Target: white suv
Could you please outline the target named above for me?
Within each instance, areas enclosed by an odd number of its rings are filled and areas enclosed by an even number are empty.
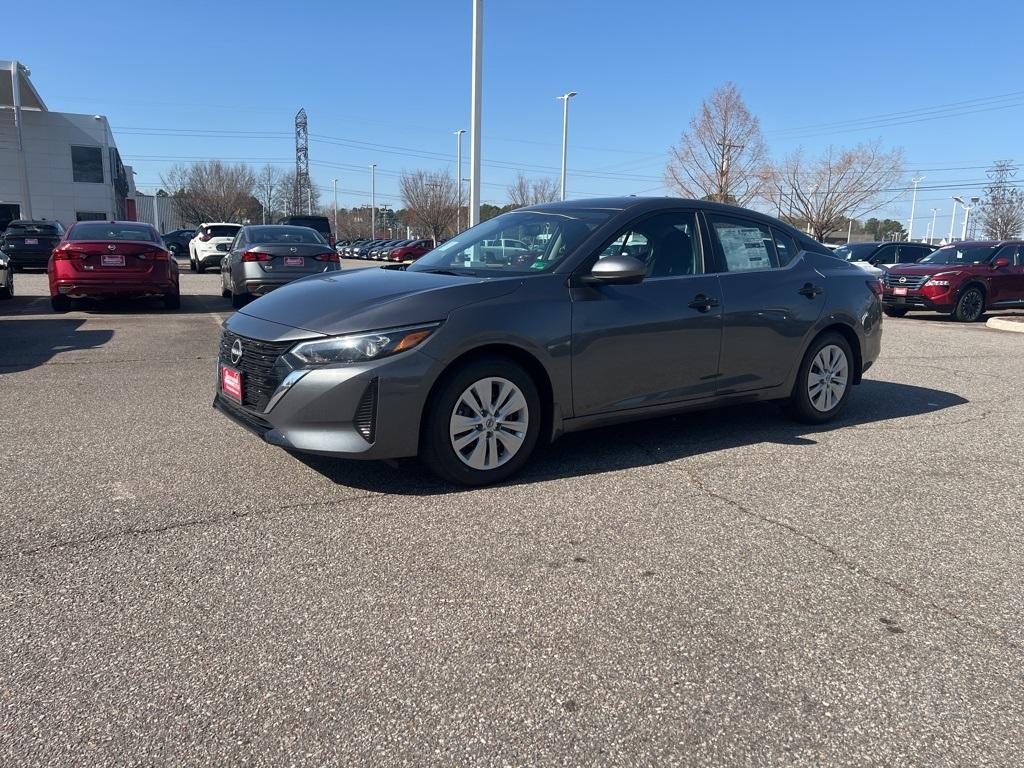
[[[229,247],[219,248],[220,245],[230,246],[242,225],[235,223],[222,223],[203,223],[197,228],[195,237],[189,243],[189,249],[190,269],[195,272],[204,273],[207,267],[218,266]]]

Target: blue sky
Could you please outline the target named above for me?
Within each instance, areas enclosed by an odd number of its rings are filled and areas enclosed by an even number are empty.
[[[499,205],[518,167],[531,176],[558,176],[562,109],[557,94],[576,89],[570,112],[569,195],[661,194],[665,154],[707,94],[727,79],[736,82],[761,123],[773,157],[802,145],[810,152],[876,138],[905,149],[909,174],[923,175],[914,232],[922,235],[935,206],[940,209],[936,232],[948,231],[951,194],[976,194],[985,183],[985,167],[998,158],[1023,162],[1024,82],[1018,31],[1024,28],[1024,3],[886,2],[697,3],[644,0],[628,3],[573,0],[485,0],[482,197]],[[469,127],[471,0],[364,2],[194,2],[119,4],[50,0],[18,9],[29,18],[18,28],[47,30],[47,34],[7,35],[0,58],[17,58],[32,68],[32,80],[52,110],[107,114],[125,161],[136,169],[139,188],[152,189],[172,162],[211,158],[277,162],[286,170],[294,158],[293,117],[300,106],[309,113],[311,173],[329,201],[332,179],[338,178],[342,205],[369,203],[369,164],[376,161],[378,201],[398,204],[397,179],[403,169],[455,167],[455,129]],[[910,194],[880,213],[907,219]],[[468,140],[464,145],[464,175],[468,175]]]

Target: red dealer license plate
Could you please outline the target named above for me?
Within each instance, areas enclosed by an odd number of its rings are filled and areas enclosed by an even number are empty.
[[[899,296],[906,296],[909,290],[905,287],[894,287],[893,291],[894,295]]]
[[[242,397],[242,377],[241,372],[226,366],[221,366],[220,373],[221,385],[221,389],[224,394],[232,399],[241,403]]]
[[[285,257],[284,262],[285,266],[304,266],[304,257]]]
[[[118,254],[105,254],[101,256],[101,266],[107,267],[112,266],[122,267],[125,266],[125,259],[124,255]]]

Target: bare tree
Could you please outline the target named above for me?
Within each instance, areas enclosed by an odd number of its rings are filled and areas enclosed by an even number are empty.
[[[884,150],[877,141],[846,149],[828,148],[822,156],[808,160],[800,148],[788,156],[766,176],[766,196],[779,210],[788,209],[793,217],[805,221],[815,238],[819,240],[838,230],[851,218],[859,218],[894,201],[905,189],[893,189],[903,175],[903,149]]]
[[[555,201],[559,199],[559,188],[557,182],[552,178],[528,179],[520,172],[516,176],[512,184],[508,185],[507,192],[511,206],[515,208]]]
[[[1024,193],[1014,185],[1012,179],[1015,174],[1015,165],[1010,161],[998,161],[988,172],[991,181],[985,192],[980,208],[979,220],[986,237],[997,240],[1016,239],[1024,228]]]
[[[195,224],[212,221],[239,221],[251,211],[256,183],[256,177],[251,168],[244,163],[230,164],[215,160],[187,165],[174,165],[161,179],[163,186],[170,190],[183,221]]]
[[[313,213],[318,213],[320,209],[320,196],[318,188],[310,181],[308,186],[304,181],[296,185],[296,175],[294,169],[282,174],[280,181],[280,196],[275,204],[285,215],[300,215],[305,214],[311,209]]]
[[[266,223],[271,223],[275,220],[282,209],[277,205],[281,198],[283,172],[277,167],[268,163],[261,169],[256,178],[255,196],[259,201],[262,208],[261,219]]]
[[[418,170],[413,172],[403,172],[400,181],[400,189],[406,216],[419,227],[428,232],[435,241],[443,237],[455,222],[458,208],[458,191],[454,180],[447,172]]]
[[[699,112],[691,118],[688,129],[682,133],[679,143],[670,149],[670,158],[665,170],[666,184],[685,197],[746,205],[759,196],[764,186],[767,150],[762,137],[759,120],[750,113],[736,85],[729,81],[719,88],[703,103]]]

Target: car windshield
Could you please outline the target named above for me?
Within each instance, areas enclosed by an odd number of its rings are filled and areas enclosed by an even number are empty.
[[[957,246],[951,245],[940,248],[917,262],[919,264],[980,264],[986,262],[991,256],[995,250],[995,246],[982,245],[968,246]]]
[[[94,241],[123,240],[153,242],[157,241],[154,230],[146,225],[116,224],[108,223],[78,223],[73,226],[68,237],[69,241]]]
[[[613,212],[606,210],[558,208],[551,210],[519,210],[500,215],[458,235],[433,249],[409,267],[410,271],[439,271],[478,276],[524,274],[551,270],[594,230],[609,219]]]
[[[878,246],[873,244],[852,244],[844,245],[838,248],[833,252],[836,257],[848,261],[858,261],[863,260],[871,254]]]
[[[265,226],[251,226],[247,233],[247,238],[251,243],[262,244],[280,243],[285,244],[326,244],[326,240],[316,231],[307,227],[291,226],[285,225]]]

